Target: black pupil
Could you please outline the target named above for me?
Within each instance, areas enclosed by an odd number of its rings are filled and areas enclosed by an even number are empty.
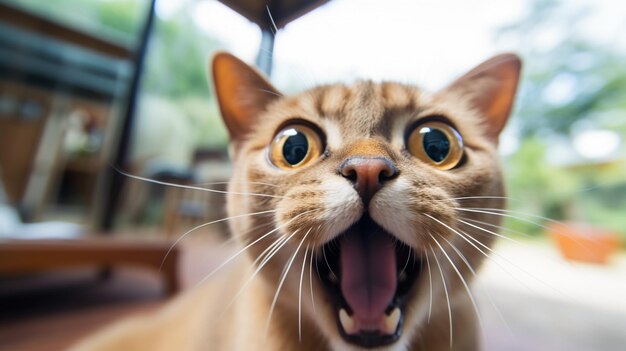
[[[308,141],[305,135],[299,131],[294,129],[289,132],[293,133],[288,137],[283,146],[283,155],[285,159],[289,164],[294,165],[300,163],[304,159],[307,154],[308,150]]]
[[[449,152],[450,148],[450,143],[448,139],[444,133],[439,130],[430,128],[425,128],[420,131],[423,135],[423,146],[426,153],[432,160],[436,162],[440,162],[444,160],[447,156]]]

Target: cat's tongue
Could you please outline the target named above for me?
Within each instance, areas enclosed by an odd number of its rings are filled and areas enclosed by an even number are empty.
[[[358,325],[358,329],[365,331],[373,331],[378,330],[385,316],[385,310],[390,304],[395,293],[397,283],[396,272],[396,257],[394,243],[389,235],[383,233],[381,228],[370,228],[377,226],[373,225],[366,228],[358,225],[340,239],[340,286],[344,298],[352,310],[352,318]]]

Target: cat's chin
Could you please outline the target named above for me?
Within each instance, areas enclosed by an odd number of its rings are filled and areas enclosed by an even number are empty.
[[[332,302],[339,333],[346,342],[363,347],[378,347],[392,344],[401,338],[406,305],[412,292],[416,289],[417,282],[422,268],[422,259],[420,254],[393,235],[388,233],[366,214],[362,218],[337,237],[323,246],[316,262],[316,270]]]

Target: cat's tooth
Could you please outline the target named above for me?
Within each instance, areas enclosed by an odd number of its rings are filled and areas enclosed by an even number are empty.
[[[391,313],[389,316],[385,316],[383,326],[383,332],[387,334],[393,334],[397,331],[398,325],[400,321],[401,313],[400,309],[396,307]]]
[[[339,318],[343,328],[347,335],[348,334],[353,334],[356,332],[355,327],[355,323],[353,319],[349,316],[346,310],[342,308],[339,312]]]

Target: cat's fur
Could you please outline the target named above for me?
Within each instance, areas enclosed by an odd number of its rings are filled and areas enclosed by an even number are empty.
[[[460,222],[460,217],[499,225],[497,217],[477,212],[462,212],[458,208],[504,208],[503,187],[496,149],[498,136],[510,113],[519,77],[520,60],[512,54],[498,56],[482,64],[439,92],[430,94],[409,85],[364,81],[349,85],[338,84],[317,87],[292,97],[283,96],[255,71],[231,55],[221,53],[216,56],[212,66],[220,107],[230,134],[234,171],[228,197],[228,212],[230,216],[272,210],[277,212],[241,217],[230,222],[232,232],[242,247],[255,242],[273,229],[277,229],[254,244],[200,287],[181,296],[157,313],[125,321],[82,343],[75,350],[354,350],[361,348],[344,340],[338,332],[337,312],[314,269],[312,278],[313,286],[309,286],[309,259],[304,260],[305,251],[319,260],[321,246],[340,234],[367,212],[375,222],[419,253],[430,258],[407,301],[400,339],[379,350],[446,350],[452,348],[456,350],[475,350],[479,348],[477,319],[467,291],[458,275],[471,282],[473,276],[464,259],[476,270],[485,257],[477,248],[491,245],[494,235]],[[421,119],[429,116],[438,116],[456,128],[463,138],[464,158],[459,167],[444,171],[423,163],[405,151],[407,129]],[[268,163],[267,147],[287,120],[306,120],[322,131],[326,146],[324,154],[306,166],[292,170],[281,170]],[[354,156],[383,157],[394,164],[399,174],[383,185],[372,198],[367,208],[351,182],[336,171],[345,160]],[[292,237],[266,264],[255,279],[248,280],[255,267],[252,262],[278,239]],[[292,265],[281,288],[274,310],[270,310],[282,273],[291,260]],[[299,294],[301,290],[301,338],[299,334]],[[467,234],[472,240],[463,239],[456,231]],[[452,318],[449,322],[448,299]],[[244,194],[265,194],[271,197]]]

